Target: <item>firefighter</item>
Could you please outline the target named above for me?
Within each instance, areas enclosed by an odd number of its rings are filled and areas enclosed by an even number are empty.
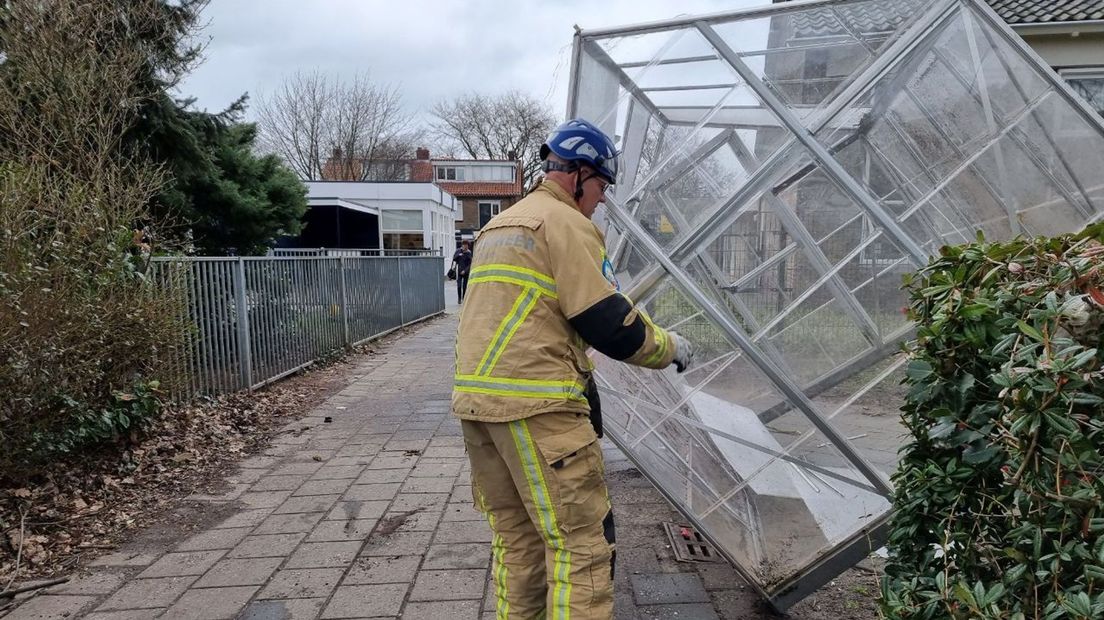
[[[458,330],[452,412],[461,420],[476,507],[486,515],[493,534],[492,551],[498,618],[610,619],[613,611],[614,526],[604,476],[603,454],[597,439],[601,431],[594,384],[587,346],[617,360],[658,370],[674,363],[681,373],[692,361],[692,348],[685,338],[659,327],[619,291],[601,234],[590,218],[617,176],[618,155],[611,140],[594,125],[576,118],[557,127],[539,149],[546,178],[534,192],[494,218],[482,229]]]

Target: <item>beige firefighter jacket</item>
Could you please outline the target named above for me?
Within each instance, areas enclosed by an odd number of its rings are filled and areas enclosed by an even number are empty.
[[[586,354],[588,344],[616,359],[640,366],[662,369],[672,363],[676,350],[671,337],[618,291],[600,230],[578,210],[569,194],[556,183],[547,180],[531,194],[491,220],[481,231],[474,253],[468,289],[462,309],[458,333],[452,411],[458,418],[488,422],[506,422],[554,411],[589,411],[585,391],[593,366]]]

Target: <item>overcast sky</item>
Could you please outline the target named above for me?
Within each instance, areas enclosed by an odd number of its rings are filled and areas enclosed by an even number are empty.
[[[197,106],[212,111],[220,110],[246,91],[255,105],[259,95],[272,92],[287,74],[315,69],[345,77],[366,70],[374,81],[399,86],[408,110],[419,114],[440,100],[470,91],[493,94],[516,88],[548,103],[559,119],[564,116],[573,27],[577,24],[584,29],[626,25],[690,14],[710,13],[764,4],[770,0],[448,0],[313,0],[212,0],[203,15],[207,25],[201,36],[208,41],[205,62],[181,85],[180,95],[197,97]]]

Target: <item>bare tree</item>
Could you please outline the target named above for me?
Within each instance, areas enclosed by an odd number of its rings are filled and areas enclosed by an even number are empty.
[[[420,135],[411,128],[411,116],[403,110],[398,88],[373,83],[366,74],[358,74],[347,82],[316,71],[291,75],[274,94],[262,98],[259,108],[259,125],[263,147],[279,155],[305,180],[332,178],[347,180],[379,179],[380,175],[392,169],[394,175],[405,174],[404,170],[389,164],[382,170],[373,170],[378,162],[388,162],[410,156],[413,144]]]
[[[440,140],[445,151],[459,151],[473,158],[506,159],[519,159],[522,164],[524,186],[529,187],[541,169],[537,149],[557,122],[550,108],[531,96],[515,91],[511,91],[499,96],[492,96],[470,93],[451,100],[438,102],[431,111],[435,119],[431,125],[433,134]]]

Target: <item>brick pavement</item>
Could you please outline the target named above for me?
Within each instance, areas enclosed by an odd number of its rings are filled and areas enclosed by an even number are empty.
[[[44,591],[10,613],[5,620],[84,617],[96,620],[163,618],[213,619],[388,618],[479,620],[493,617],[493,602],[489,586],[490,532],[480,514],[473,510],[468,469],[458,422],[448,415],[455,313],[420,326],[390,342],[379,354],[358,360],[352,384],[288,427],[265,453],[243,460],[225,495],[199,498],[230,516],[181,540],[137,543],[95,560],[84,575],[67,584]],[[618,525],[617,619],[679,618],[684,620],[761,617],[754,595],[728,565],[677,563],[659,523],[678,518],[668,504],[612,445],[606,445],[608,474]]]

